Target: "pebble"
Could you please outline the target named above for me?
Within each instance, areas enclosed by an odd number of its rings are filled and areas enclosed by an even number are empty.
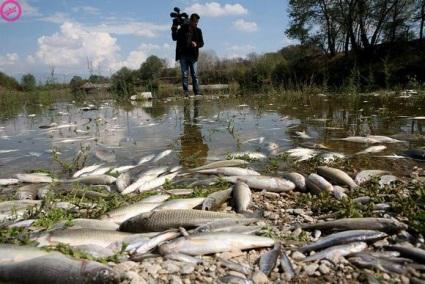
[[[296,228],[292,233],[292,236],[297,238],[302,232],[302,229],[300,227]]]
[[[319,271],[323,274],[328,274],[330,272],[330,268],[326,265],[327,264],[321,263],[319,267]]]
[[[161,266],[158,264],[154,264],[152,265],[147,267],[147,272],[151,274],[152,275],[156,275],[158,272],[159,271],[161,270]]]
[[[304,267],[304,271],[310,276],[313,276],[318,268],[319,266],[318,264],[314,263],[311,264]]]
[[[181,274],[189,274],[193,272],[195,268],[195,265],[187,263],[186,263],[182,265],[180,271]]]
[[[264,273],[260,271],[257,271],[253,274],[252,279],[253,283],[256,284],[264,284],[269,283],[269,281],[267,277]]]
[[[130,278],[130,284],[145,284],[146,282],[144,278],[142,277],[137,273],[133,271],[129,271],[125,273],[125,275],[129,280]]]
[[[291,258],[296,261],[300,261],[306,258],[306,256],[302,253],[298,251],[296,251],[292,253]]]
[[[165,271],[165,273],[175,273],[179,271],[180,271],[180,267],[177,265],[172,261],[168,260],[169,261],[165,261],[162,265]]]

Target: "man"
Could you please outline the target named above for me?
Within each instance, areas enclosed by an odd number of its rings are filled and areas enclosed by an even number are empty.
[[[203,47],[204,43],[201,29],[197,27],[200,17],[198,14],[194,13],[190,17],[189,23],[178,26],[173,22],[172,31],[172,37],[173,41],[177,41],[176,48],[176,61],[180,60],[180,65],[181,69],[183,90],[186,98],[189,94],[189,70],[191,74],[194,94],[197,96],[201,95],[199,85],[199,80],[197,72],[197,62],[199,54],[199,48]]]

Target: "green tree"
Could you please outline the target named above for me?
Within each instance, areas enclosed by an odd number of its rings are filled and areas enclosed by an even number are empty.
[[[115,96],[119,99],[124,99],[128,98],[136,93],[136,72],[131,70],[126,67],[124,67],[112,75],[111,80],[111,89]]]
[[[139,69],[138,74],[139,72],[139,78],[144,81],[151,81],[157,79],[162,70],[166,67],[165,59],[161,59],[154,55],[151,56],[149,56]]]
[[[21,87],[26,91],[31,91],[35,89],[36,87],[36,81],[35,77],[31,74],[25,74],[27,75],[23,75],[21,79]]]

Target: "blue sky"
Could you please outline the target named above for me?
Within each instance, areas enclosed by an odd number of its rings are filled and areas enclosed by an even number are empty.
[[[260,53],[276,51],[292,42],[284,37],[284,31],[288,23],[286,0],[205,1],[179,0],[142,1],[138,0],[71,1],[63,0],[16,0],[23,8],[22,18],[10,23],[0,18],[0,71],[13,75],[30,72],[36,74],[49,73],[49,66],[54,66],[56,74],[83,75],[88,73],[87,62],[89,61],[95,72],[108,76],[124,65],[136,70],[150,54],[166,59],[170,65],[174,65],[174,52],[175,44],[171,39],[170,33],[171,19],[169,14],[176,5],[188,13],[196,12],[202,17],[198,26],[203,30],[205,45],[203,51],[213,52],[221,58],[244,57],[251,52]],[[6,0],[0,0],[1,4]]]

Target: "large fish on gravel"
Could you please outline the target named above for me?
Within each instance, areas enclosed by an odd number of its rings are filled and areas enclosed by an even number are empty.
[[[419,262],[424,264],[425,262],[425,250],[418,248],[414,247],[410,247],[398,245],[389,245],[391,246],[386,246],[385,249],[394,251],[398,251],[401,255],[408,258]]]
[[[116,185],[119,192],[123,192],[130,184],[131,180],[130,174],[127,172],[125,173],[123,173],[118,176],[116,181]]]
[[[7,244],[0,244],[0,265],[5,264],[14,263],[46,255],[48,254],[48,252],[32,246],[22,246]]]
[[[275,247],[271,250],[265,253],[260,257],[259,264],[260,269],[265,275],[269,275],[276,265],[278,257],[281,255],[281,245],[278,241],[274,246]]]
[[[0,179],[0,186],[5,186],[9,185],[18,184],[20,182],[19,179],[8,178],[6,179]]]
[[[351,263],[361,268],[378,269],[384,272],[391,273],[395,273],[402,274],[406,271],[406,267],[395,260],[391,258],[387,257],[378,257],[366,252],[357,253],[347,259],[351,262]]]
[[[251,202],[252,194],[250,189],[248,185],[242,181],[238,180],[234,186],[232,193],[233,206],[236,212],[239,213],[246,211],[248,207]]]
[[[16,174],[17,179],[21,182],[28,183],[52,183],[53,181],[53,179],[51,177],[44,174],[32,173],[34,174]]]
[[[83,184],[91,185],[104,184],[109,184],[107,185],[114,183],[116,180],[116,178],[112,176],[108,175],[91,175],[89,176],[85,176],[74,179],[72,179],[64,181],[65,182],[72,182],[76,183],[77,182]]]
[[[261,174],[253,170],[243,168],[233,167],[219,167],[221,168],[209,169],[199,170],[196,172],[206,174],[212,174],[229,176],[233,176],[252,175],[259,175]]]
[[[208,195],[203,202],[202,206],[202,210],[207,210],[209,211],[217,209],[219,207],[229,199],[232,193],[232,188],[228,189],[215,192],[214,192]]]
[[[313,243],[304,246],[298,249],[300,252],[317,251],[317,250],[332,246],[354,242],[360,242],[358,241],[367,242],[371,241],[373,242],[384,238],[388,236],[386,233],[374,230],[349,230],[347,231],[339,232],[327,236]]]
[[[244,182],[251,188],[260,189],[264,189],[268,191],[275,192],[284,192],[293,190],[295,187],[294,183],[285,179],[280,178],[276,177],[265,176],[259,175],[261,176],[235,176],[223,177],[223,179],[231,183],[235,183],[239,180]]]
[[[355,178],[355,182],[360,185],[370,180],[375,177],[379,177],[383,175],[389,174],[389,172],[384,170],[363,170],[357,174]]]
[[[321,230],[376,230],[388,233],[392,233],[407,229],[407,225],[398,221],[394,219],[380,218],[375,218],[371,217],[369,218],[346,218],[335,220],[323,222],[312,224],[305,224],[300,227],[303,229],[308,229],[312,230],[316,229]]]
[[[44,283],[61,284],[88,283],[120,283],[120,276],[110,268],[100,263],[88,260],[75,260],[56,252],[42,256],[19,262],[0,265],[0,280],[8,283],[37,284],[46,284]]]
[[[317,169],[318,174],[323,177],[336,183],[342,185],[346,185],[350,187],[352,189],[357,187],[358,186],[355,182],[348,174],[343,171],[339,169],[325,166],[319,166]]]
[[[301,190],[299,191],[305,192],[306,190],[306,180],[304,176],[296,172],[284,172],[283,174],[282,172],[282,177],[292,182],[296,185],[296,189]]]
[[[164,210],[179,209],[191,209],[195,207],[196,207],[204,202],[205,198],[201,197],[197,197],[199,198],[193,198],[177,199],[169,200],[163,203],[157,207],[152,210],[154,211]]]
[[[201,166],[190,170],[193,172],[195,172],[201,170],[211,169],[225,167],[229,167],[246,165],[250,162],[248,162],[244,160],[236,159],[232,159],[230,160],[225,160],[213,162],[206,165]]]
[[[83,228],[85,229],[71,229],[57,230],[45,233],[36,239],[40,246],[55,245],[59,243],[69,244],[70,246],[89,245],[91,244],[104,247],[107,247],[115,243],[129,242],[131,239],[135,239],[138,235],[116,231],[108,230],[103,230],[89,229]]]
[[[187,228],[191,228],[199,226],[218,219],[229,219],[242,218],[242,216],[234,214],[190,209],[178,209],[176,210],[165,210],[157,211],[141,214],[125,221],[120,226],[120,231],[131,232],[145,232],[164,231],[164,230],[182,227]]]
[[[401,143],[406,141],[404,141],[398,140],[387,136],[377,135],[368,135],[365,137],[376,140],[380,143]]]
[[[367,244],[364,242],[354,242],[352,243],[334,246],[328,248],[313,255],[307,257],[302,261],[306,262],[311,261],[316,261],[324,259],[326,259],[336,263],[341,257],[346,256],[363,251],[367,248]]]
[[[75,229],[85,229],[106,230],[110,230],[114,231],[118,230],[119,225],[115,223],[107,220],[88,219],[80,218],[76,218],[78,219],[73,219],[70,221],[61,221],[57,223],[53,226],[52,230],[63,229],[67,228],[68,230]]]
[[[152,211],[155,208],[162,204],[161,202],[146,202],[142,201],[132,204],[117,208],[110,211],[101,217],[102,220],[108,220],[115,223],[120,224],[128,219],[129,219],[140,214]]]
[[[188,238],[183,237],[162,245],[159,248],[160,253],[163,255],[174,253],[181,253],[191,255],[202,255],[218,253],[237,250],[243,250],[256,248],[269,247],[273,246],[275,242],[273,239],[259,236],[228,233],[205,233],[186,237]],[[211,211],[206,213],[212,213]]]
[[[329,192],[329,193],[333,192],[333,188],[332,184],[327,181],[326,179],[321,176],[314,173],[312,173],[307,177],[306,181],[306,185],[309,190],[314,194],[320,195],[323,192]]]
[[[373,146],[369,147],[364,150],[360,151],[354,154],[358,155],[372,153],[377,153],[382,151],[386,149],[387,147],[383,145],[376,145],[378,146]]]

